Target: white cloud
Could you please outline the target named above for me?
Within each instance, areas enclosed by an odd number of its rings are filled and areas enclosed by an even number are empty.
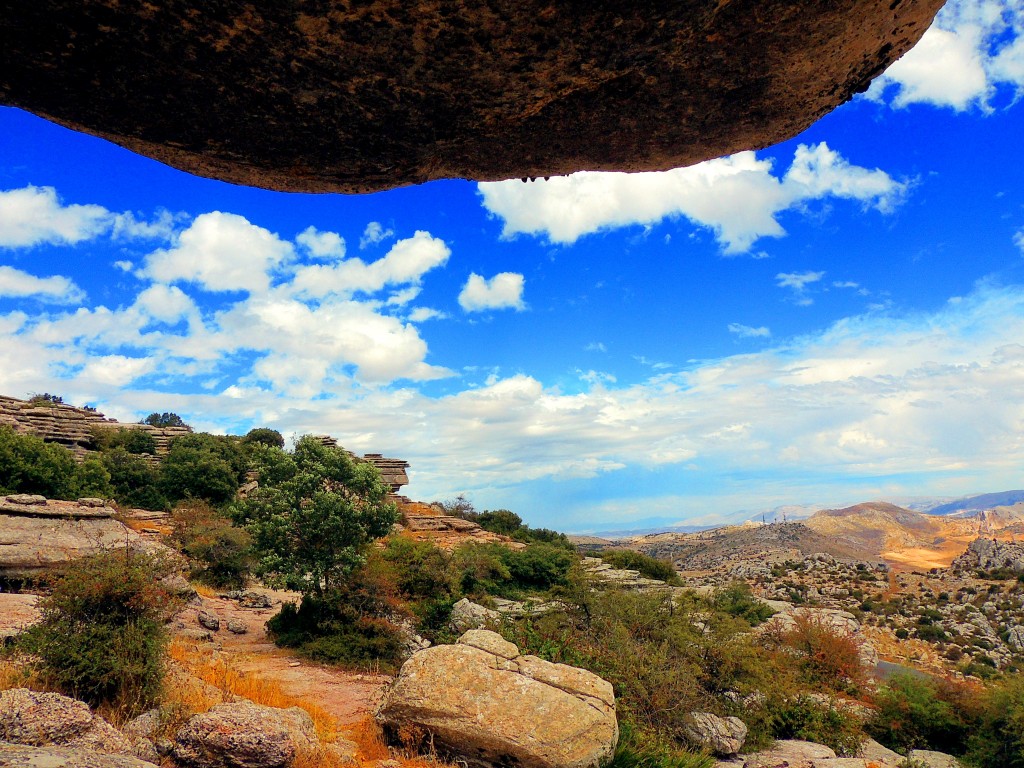
[[[742,338],[766,338],[771,336],[770,328],[764,326],[756,327],[749,326],[737,323],[730,323],[728,326],[728,331]]]
[[[485,209],[504,220],[503,237],[519,234],[541,235],[556,243],[571,244],[585,234],[632,225],[651,225],[670,217],[683,216],[698,225],[711,229],[727,254],[748,251],[760,237],[782,237],[785,233],[775,216],[812,200],[833,197],[851,199],[884,212],[892,211],[909,188],[882,171],[852,165],[822,142],[814,146],[798,145],[791,167],[781,178],[772,174],[772,162],[747,151],[672,171],[628,174],[583,172],[524,184],[519,181],[487,182],[478,185]]]
[[[394,237],[394,232],[391,228],[385,229],[379,222],[371,221],[367,225],[360,239],[359,248],[363,249]]]
[[[523,302],[524,276],[518,273],[504,272],[487,279],[475,273],[471,274],[458,297],[459,305],[467,312],[475,312],[488,310],[509,308],[521,311],[526,307]]]
[[[418,284],[426,273],[445,264],[451,253],[445,242],[425,231],[417,231],[412,238],[402,239],[395,243],[384,257],[369,263],[357,258],[351,258],[332,265],[314,265],[297,268],[291,286],[295,293],[310,297],[324,297],[331,294],[350,295],[356,292],[372,293],[390,285]]]
[[[822,271],[807,271],[799,273],[779,273],[775,276],[779,287],[790,288],[799,293],[804,291],[807,285],[820,281],[826,273]]]
[[[873,83],[867,94],[868,98],[881,101],[891,96],[891,104],[897,108],[915,104],[925,104],[962,111],[975,107],[990,112],[989,100],[999,87],[1008,86],[1018,91],[1024,88],[1024,7],[1016,0],[950,0],[940,11],[932,25],[917,44]]]
[[[409,313],[409,321],[418,323],[433,319],[444,319],[448,318],[447,313],[432,308],[424,307],[416,307]]]
[[[327,260],[339,260],[345,257],[345,241],[338,233],[327,231],[318,231],[314,226],[310,226],[294,238],[297,244],[303,247],[313,258]]]
[[[177,241],[171,248],[153,252],[147,257],[143,275],[157,281],[170,283],[179,281],[195,283],[210,291],[238,291],[261,292],[267,290],[270,282],[269,272],[294,255],[292,246],[264,228],[252,224],[242,216],[220,212],[211,212],[199,216],[178,236]]]
[[[1015,233],[1013,237],[1013,241],[1016,246],[1020,249],[1024,256],[1024,227]]]
[[[38,187],[30,185],[23,188],[0,191],[0,247],[15,248],[46,244],[74,244],[99,236],[110,228],[113,216],[108,210],[98,205],[63,205],[53,187]]]
[[[71,279],[61,276],[41,278],[8,266],[0,266],[0,298],[24,298],[28,297],[59,304],[77,303],[85,299],[85,294]]]
[[[591,351],[606,352],[607,350],[606,345],[602,342],[591,342],[584,346],[584,351]]]

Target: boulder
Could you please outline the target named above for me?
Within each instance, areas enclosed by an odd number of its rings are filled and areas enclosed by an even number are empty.
[[[453,604],[450,620],[451,626],[457,631],[461,632],[471,629],[477,629],[483,627],[489,622],[500,620],[501,613],[469,601],[466,597]]]
[[[133,746],[128,739],[104,720],[93,713],[85,703],[56,693],[45,693],[19,688],[0,692],[0,735],[4,741],[16,744],[35,746],[56,746],[83,749],[102,754],[132,754]]]
[[[143,3],[109,0],[50,0],[8,4],[0,18],[0,102],[98,136],[189,173],[283,191],[363,193],[441,178],[503,179],[562,174],[580,170],[659,171],[784,141],[861,91],[923,35],[943,0],[749,0],[667,3],[576,3],[533,0],[427,3],[199,3],[183,0]]]
[[[687,738],[699,747],[704,748],[721,756],[729,756],[737,754],[742,747],[748,731],[747,727],[738,717],[728,717],[724,718],[708,712],[691,712],[688,720],[684,728]]]
[[[197,622],[203,627],[213,632],[219,631],[220,627],[220,620],[215,614],[201,609],[197,614]]]
[[[297,707],[282,709],[257,705],[247,701],[218,704],[206,712],[194,716],[176,733],[173,758],[185,768],[286,768],[300,751],[310,751],[320,748],[313,723],[308,713]]]
[[[747,726],[737,717],[721,717],[705,712],[692,712],[690,716],[687,732],[690,737],[706,748],[721,756],[729,756],[738,753],[742,747],[748,731]]]
[[[1009,629],[1007,640],[1007,643],[1010,647],[1019,652],[1024,650],[1024,626],[1014,626]]]
[[[519,654],[517,647],[490,631],[476,630],[465,633],[456,644],[436,646],[413,655],[403,666],[392,687],[387,692],[375,716],[390,734],[422,733],[438,749],[467,764],[487,766],[512,764],[525,768],[595,768],[612,757],[618,736],[612,684],[584,670]]]
[[[816,768],[817,762],[826,759],[836,758],[835,752],[829,747],[812,742],[796,740],[780,740],[770,749],[748,755],[743,764],[745,768]]]
[[[7,768],[156,768],[154,763],[129,756],[104,754],[88,750],[63,748],[27,746],[0,742],[0,766]]]
[[[226,625],[229,632],[235,634],[245,634],[249,631],[247,627],[243,622],[232,619],[227,621]]]
[[[928,768],[961,768],[961,763],[954,757],[950,755],[936,751],[926,750],[911,750],[908,754],[908,759],[912,761],[918,761]]]
[[[873,739],[868,738],[861,746],[859,750],[859,756],[870,761],[889,763],[894,765],[905,759],[902,755],[884,746]]]

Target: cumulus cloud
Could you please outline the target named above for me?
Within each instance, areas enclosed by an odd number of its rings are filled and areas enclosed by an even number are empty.
[[[447,313],[436,309],[425,307],[416,307],[410,312],[409,317],[410,322],[418,323],[434,319],[444,319],[448,318]]]
[[[1016,246],[1020,249],[1024,256],[1024,227],[1015,233],[1013,237],[1013,241]]]
[[[389,228],[385,229],[379,222],[371,221],[367,225],[360,239],[359,246],[361,250],[394,237],[394,230]]]
[[[147,257],[143,275],[156,281],[168,283],[181,281],[196,284],[209,291],[238,291],[261,292],[267,290],[270,282],[270,271],[293,256],[293,247],[276,235],[238,215],[216,211],[197,216],[188,228],[179,234],[176,242],[171,248],[155,251]]]
[[[897,109],[918,103],[962,111],[972,108],[990,111],[990,99],[999,87],[1006,86],[1018,91],[1024,88],[1024,6],[1014,0],[949,0],[917,45],[889,68],[870,88],[866,97],[881,101],[888,99]]]
[[[520,311],[526,307],[523,302],[524,276],[518,273],[504,272],[487,279],[475,273],[471,274],[458,297],[459,304],[465,312],[476,312],[497,309],[513,309]]]
[[[311,297],[324,297],[331,294],[350,295],[357,292],[371,293],[391,285],[418,284],[426,273],[446,264],[451,252],[443,240],[434,237],[427,231],[417,231],[413,237],[400,240],[394,244],[384,257],[369,263],[357,258],[352,258],[330,265],[311,265],[298,268],[291,283],[292,288],[296,293]]]
[[[296,236],[296,243],[303,247],[306,252],[313,258],[327,260],[337,260],[345,257],[345,241],[338,233],[327,231],[319,231],[312,225]]]
[[[727,326],[729,332],[741,338],[767,338],[771,336],[770,328],[764,326],[754,327],[736,323],[731,323]]]
[[[30,185],[23,188],[0,191],[0,247],[12,248],[27,247],[42,244],[74,244],[99,236],[109,229],[113,220],[112,214],[100,205],[63,205],[53,187],[38,187]]]
[[[808,306],[813,304],[813,299],[807,295],[807,287],[820,281],[824,277],[825,272],[806,271],[798,273],[777,273],[776,278],[777,285],[782,288],[791,289],[793,301],[800,306]]]
[[[748,151],[671,171],[628,174],[585,172],[524,184],[518,181],[486,182],[477,185],[485,208],[503,221],[503,237],[528,234],[545,236],[554,243],[570,244],[588,233],[634,225],[652,225],[667,218],[681,216],[712,231],[726,254],[746,252],[762,237],[782,237],[785,233],[776,216],[812,200],[834,197],[854,200],[885,213],[891,211],[905,195],[909,185],[894,179],[882,170],[854,166],[824,143],[810,146],[798,145],[790,169],[780,177],[773,174],[773,163]]]
[[[56,276],[41,278],[8,266],[0,266],[0,298],[33,298],[52,303],[65,304],[77,303],[85,299],[85,293],[70,279],[63,276]]]

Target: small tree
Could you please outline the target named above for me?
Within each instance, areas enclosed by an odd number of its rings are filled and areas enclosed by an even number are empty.
[[[274,464],[261,470],[261,486],[247,498],[232,505],[232,515],[251,532],[258,559],[257,571],[269,581],[321,598],[332,591],[354,568],[362,563],[364,550],[373,540],[387,534],[397,520],[397,509],[385,499],[389,489],[374,466],[368,463],[354,463],[342,449],[324,446],[310,435],[299,439],[292,456],[270,449],[262,456],[263,462]]]
[[[247,433],[243,439],[243,443],[247,445],[257,444],[269,447],[284,448],[285,442],[284,438],[279,431],[267,428],[254,428]]]
[[[188,426],[180,416],[172,412],[157,413],[155,412],[148,415],[141,423],[157,427],[184,427]]]

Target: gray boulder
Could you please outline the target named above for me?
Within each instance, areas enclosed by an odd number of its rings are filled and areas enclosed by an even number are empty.
[[[220,619],[214,614],[204,610],[200,610],[197,615],[197,622],[203,627],[213,632],[219,631],[220,627]]]
[[[286,768],[299,752],[312,752],[320,748],[312,720],[306,711],[299,708],[282,709],[257,705],[247,701],[218,704],[206,712],[194,716],[176,733],[173,757],[179,764],[188,768]]]
[[[738,717],[728,717],[724,718],[708,712],[691,712],[688,721],[684,727],[687,738],[699,747],[707,749],[721,756],[729,756],[737,754],[743,746],[748,730],[747,726]]]
[[[104,754],[88,750],[50,747],[38,747],[0,742],[0,766],[7,768],[156,768],[154,763],[129,756]]]
[[[780,740],[770,749],[748,755],[743,763],[744,768],[816,768],[817,762],[827,759],[836,758],[835,752],[829,747],[811,742],[796,740]]]
[[[954,757],[945,753],[927,750],[911,750],[908,754],[908,758],[922,763],[928,768],[961,768],[961,763]]]
[[[79,748],[103,754],[132,754],[133,746],[128,739],[104,720],[93,713],[85,703],[56,693],[45,693],[19,688],[0,692],[0,739],[11,743],[32,746],[53,746]]]
[[[1009,629],[1007,642],[1010,647],[1017,651],[1024,651],[1024,626],[1015,626]]]
[[[464,598],[453,604],[450,621],[453,628],[459,632],[483,627],[489,622],[500,620],[501,616],[499,612],[492,610]]]
[[[491,631],[476,630],[465,633],[455,645],[438,645],[413,655],[405,664],[377,710],[377,720],[390,732],[422,732],[435,747],[454,756],[457,761],[480,766],[515,765],[519,768],[595,768],[611,759],[618,739],[614,695],[611,684],[582,669],[521,655],[516,647]]]

